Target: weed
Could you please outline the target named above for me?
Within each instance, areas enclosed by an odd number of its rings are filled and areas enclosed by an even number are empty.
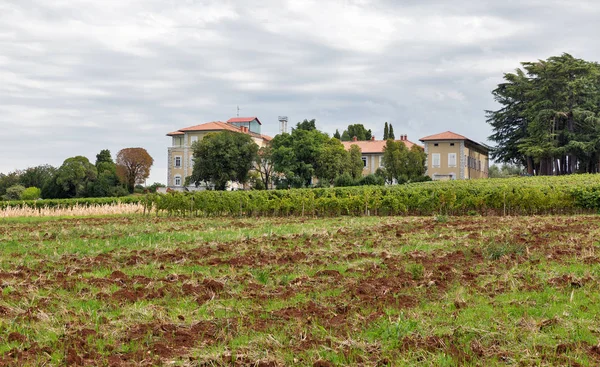
[[[489,242],[482,246],[482,253],[485,258],[492,260],[497,260],[505,256],[515,255],[520,256],[525,252],[525,246],[521,244],[517,244],[508,242],[497,242],[493,241]]]
[[[413,263],[407,265],[406,270],[412,275],[412,279],[415,280],[419,280],[423,279],[424,273],[424,266],[421,264]]]

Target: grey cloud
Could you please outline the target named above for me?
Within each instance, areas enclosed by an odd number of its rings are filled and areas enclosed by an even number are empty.
[[[278,133],[277,115],[289,115],[291,125],[305,118],[316,118],[319,128],[331,133],[351,123],[363,123],[381,138],[385,120],[392,123],[397,134],[406,133],[411,140],[448,129],[483,142],[491,132],[485,121],[484,110],[496,108],[490,92],[506,72],[514,70],[523,61],[541,59],[564,52],[589,60],[599,60],[600,48],[593,38],[600,7],[596,2],[523,1],[485,2],[332,0],[328,2],[266,1],[251,7],[242,1],[109,1],[101,3],[83,0],[55,3],[38,0],[18,0],[0,4],[0,119],[0,172],[46,163],[58,165],[69,156],[84,155],[92,160],[101,149],[109,148],[115,156],[119,149],[132,146],[144,146],[156,160],[150,181],[165,181],[167,132],[186,126],[233,117],[239,104],[242,115],[257,115],[263,122],[263,132],[272,135]],[[315,23],[316,19],[327,19],[327,24]]]

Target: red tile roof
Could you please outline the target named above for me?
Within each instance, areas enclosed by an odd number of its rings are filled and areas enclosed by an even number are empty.
[[[186,132],[205,131],[221,131],[225,130],[235,132],[243,132],[240,127],[232,124],[220,121],[213,121],[180,129],[177,131],[166,134],[168,136],[182,135]],[[267,141],[272,140],[272,137],[265,135],[259,134],[249,131],[244,133],[246,133],[254,137],[261,138]]]
[[[441,133],[424,137],[418,140],[425,142],[426,141],[454,140],[463,140],[467,141],[476,146],[488,152],[490,148],[484,144],[476,142],[462,135],[454,133],[450,131],[445,132]]]
[[[342,142],[346,150],[350,149],[351,145],[356,145],[360,147],[362,153],[383,153],[384,148],[386,145],[386,140],[371,140],[369,141],[346,141]],[[417,145],[412,142],[407,140],[394,140],[397,142],[401,142],[405,144],[408,149],[411,149],[413,145]]]
[[[454,133],[450,131],[446,131],[446,132],[441,133],[424,137],[418,140],[422,141],[443,140],[471,140],[464,136]]]
[[[257,117],[234,117],[236,118],[231,118],[227,121],[228,123],[245,122],[250,122],[254,120],[255,120],[260,124],[258,125],[263,125]]]

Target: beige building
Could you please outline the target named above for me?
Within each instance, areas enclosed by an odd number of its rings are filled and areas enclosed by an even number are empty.
[[[363,176],[375,173],[378,168],[383,168],[382,160],[384,148],[386,145],[386,140],[376,140],[373,138],[369,141],[359,141],[355,140],[342,142],[346,150],[350,150],[351,145],[356,145],[361,149],[363,162],[364,166],[363,171]],[[401,135],[399,140],[395,140],[404,143],[409,150],[416,144],[408,140],[406,135]]]
[[[166,134],[173,139],[170,147],[168,147],[168,158],[167,187],[176,190],[184,190],[185,178],[192,174],[193,166],[193,153],[192,144],[202,139],[206,134],[225,131],[229,131],[247,134],[251,136],[256,144],[260,147],[265,146],[272,138],[260,133],[262,123],[255,117],[239,117],[230,119],[226,122],[216,121],[188,127]],[[197,188],[193,185],[187,188],[194,191]]]
[[[449,131],[425,137],[418,139],[424,143],[425,153],[427,154],[426,173],[434,180],[473,179],[488,177],[489,161],[488,155],[489,151],[488,147],[473,141],[461,135]]]

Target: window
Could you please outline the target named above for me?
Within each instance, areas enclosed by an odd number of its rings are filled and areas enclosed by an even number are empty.
[[[181,167],[182,160],[181,156],[176,156],[174,162],[174,166],[177,167]]]
[[[363,167],[367,167],[367,157],[362,157],[363,165]]]
[[[433,153],[432,156],[432,167],[440,167],[440,153]]]
[[[448,167],[456,167],[456,153],[448,153]]]
[[[180,175],[176,175],[174,178],[174,185],[177,186],[181,186],[181,177]]]
[[[193,144],[193,143],[198,141],[198,136],[191,136],[191,144]]]
[[[450,146],[454,146],[456,144],[454,143],[450,143]]]
[[[481,162],[479,159],[477,162],[477,170],[481,171]]]
[[[192,167],[193,167],[194,163],[194,159],[193,155],[191,156],[190,157],[189,162],[189,166]]]
[[[440,145],[438,143],[434,143],[435,148],[436,147]]]

